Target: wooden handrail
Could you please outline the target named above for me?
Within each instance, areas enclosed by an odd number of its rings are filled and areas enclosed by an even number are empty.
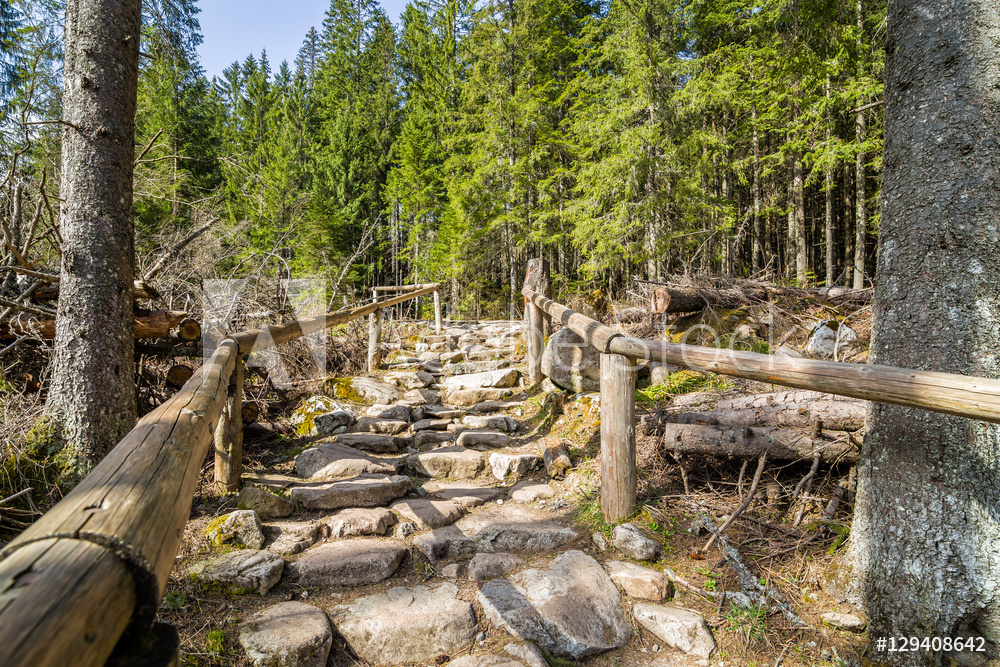
[[[0,551],[0,665],[7,667],[78,666],[103,665],[116,647],[143,638],[154,618],[187,522],[203,462],[213,442],[213,434],[226,405],[234,370],[247,353],[352,320],[438,289],[438,285],[428,285],[405,294],[357,308],[234,335],[219,342],[212,355],[177,394],[141,419],[117,446],[67,496]],[[266,332],[270,340],[258,340]]]

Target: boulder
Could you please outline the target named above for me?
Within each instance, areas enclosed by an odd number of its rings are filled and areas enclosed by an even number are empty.
[[[427,387],[435,382],[434,376],[429,373],[421,371],[405,371],[390,373],[385,375],[385,380],[402,388],[407,390],[420,389]]]
[[[242,549],[196,563],[188,569],[188,574],[193,581],[201,585],[221,590],[228,593],[241,595],[255,593],[264,595],[280,580],[285,564],[281,556],[271,551],[250,549]]]
[[[606,564],[610,578],[618,587],[621,591],[630,597],[658,602],[672,597],[672,582],[664,573],[631,563],[619,561],[611,561]]]
[[[348,537],[374,535],[385,535],[391,527],[397,522],[395,514],[388,508],[350,508],[341,510],[333,515],[322,520],[320,524],[323,532],[327,537],[336,539]]]
[[[239,549],[259,549],[263,546],[265,539],[262,530],[262,525],[256,512],[252,510],[237,510],[228,514],[221,516],[210,522],[206,529],[206,533],[212,546],[217,549],[225,546],[229,546]]]
[[[385,419],[409,422],[411,418],[411,409],[406,405],[397,403],[393,405],[379,404],[373,405],[366,411],[365,416],[380,419]],[[407,400],[405,396],[403,400]]]
[[[656,605],[644,603],[634,605],[633,615],[637,622],[669,646],[699,658],[707,660],[716,647],[714,638],[704,619],[698,613],[665,605]]]
[[[443,559],[458,558],[481,552],[491,553],[498,552],[552,551],[579,537],[566,520],[554,517],[548,513],[527,509],[504,506],[499,508],[481,511],[466,517],[452,525],[423,534],[415,538],[414,545],[433,562]]]
[[[492,371],[454,376],[443,379],[441,383],[447,390],[494,388],[501,388],[512,387],[517,384],[519,373],[516,369],[500,369]]]
[[[541,484],[527,480],[517,484],[511,488],[508,495],[509,499],[513,501],[530,503],[542,499],[554,498],[555,493],[554,489],[548,484]]]
[[[657,542],[643,533],[638,527],[630,523],[624,523],[615,527],[612,533],[612,542],[614,546],[624,553],[638,560],[654,561],[663,557],[665,553],[661,545]]]
[[[342,410],[336,410],[331,412],[315,415],[313,419],[315,427],[315,433],[319,435],[328,435],[341,433],[347,430],[354,424],[355,420],[353,413]]]
[[[401,476],[360,475],[349,479],[325,483],[315,483],[293,487],[290,492],[290,497],[293,502],[302,505],[306,510],[337,509],[348,507],[376,507],[383,506],[395,499],[404,495],[412,489],[410,477]]]
[[[361,433],[372,433],[388,435],[396,435],[405,431],[410,427],[408,421],[384,419],[371,417],[363,417],[358,419],[355,425],[354,430]]]
[[[390,404],[396,402],[400,396],[398,389],[392,385],[369,377],[354,377],[350,378],[333,378],[326,381],[325,390],[334,397],[341,399],[358,403],[379,404]]]
[[[351,409],[327,396],[317,395],[306,398],[293,413],[289,421],[290,425],[294,428],[296,435],[305,436],[317,435],[318,431],[314,420],[319,415],[327,414],[335,412],[345,412],[349,414],[353,414]]]
[[[363,433],[352,433],[335,436],[331,441],[357,449],[374,453],[396,453],[412,444],[412,439],[404,437]]]
[[[496,448],[505,447],[510,444],[510,438],[507,434],[496,431],[465,430],[458,435],[457,444],[461,446],[474,446]]]
[[[532,641],[556,655],[576,660],[624,646],[632,637],[632,627],[622,611],[619,592],[598,562],[581,551],[567,551],[545,568],[525,570],[508,578],[497,578],[483,584],[477,597],[487,618],[495,625],[502,627],[519,639]]]
[[[265,525],[264,530],[268,538],[267,549],[282,555],[291,555],[299,553],[310,547],[320,539],[321,527],[317,524],[309,522],[279,522]]]
[[[509,475],[513,474],[517,475],[521,475],[525,474],[540,464],[541,460],[538,456],[531,454],[494,452],[490,454],[489,461],[493,476],[502,481]]]
[[[332,645],[333,635],[329,618],[323,610],[298,602],[283,602],[258,612],[240,625],[239,641],[256,667],[325,667]]]
[[[848,326],[842,325],[835,320],[827,320],[819,323],[812,329],[804,351],[811,356],[822,358],[833,358],[835,347],[838,352],[838,358],[842,359],[846,355],[856,352],[860,349],[856,332]],[[839,335],[839,345],[837,341]]]
[[[416,663],[424,664],[433,663],[438,656],[459,651],[473,641],[479,629],[471,603],[458,599],[458,587],[449,582],[435,586],[397,587],[380,594],[362,598],[349,605],[335,607],[331,615],[337,628],[357,655],[370,664],[391,666]]]
[[[306,449],[295,458],[296,473],[301,477],[311,478],[315,481],[328,481],[352,477],[362,474],[395,474],[397,470],[393,462],[373,457],[353,448],[337,442],[333,442]]]
[[[449,525],[460,519],[467,513],[467,509],[458,502],[443,500],[433,500],[425,498],[399,500],[391,506],[392,510],[414,523],[419,530],[429,530]]]
[[[482,453],[462,447],[455,446],[441,448],[410,455],[406,459],[407,467],[419,474],[434,478],[452,478],[461,479],[474,478],[483,468],[485,464]]]
[[[274,517],[288,517],[293,511],[293,504],[286,499],[268,492],[260,488],[247,486],[240,491],[237,500],[237,507],[243,510],[253,510],[258,516],[267,518]]]
[[[290,575],[301,587],[350,586],[361,586],[385,580],[394,573],[407,553],[405,545],[400,542],[363,538],[319,545],[306,551],[295,561],[288,565]]]
[[[556,385],[566,390],[578,393],[599,391],[600,385],[600,355],[597,349],[587,343],[569,328],[565,326],[549,339],[542,356],[542,372]]]
[[[462,423],[471,428],[508,432],[516,432],[518,428],[518,422],[511,417],[504,415],[469,415],[462,418]]]
[[[500,401],[511,396],[513,392],[509,389],[483,388],[477,389],[460,389],[448,391],[447,398],[448,403],[457,406],[471,406],[488,401]]]
[[[468,578],[477,581],[485,581],[503,576],[523,565],[525,561],[517,555],[509,553],[477,553],[468,564],[467,573]]]
[[[431,496],[444,500],[450,500],[461,504],[467,508],[477,507],[489,502],[502,498],[507,490],[503,488],[480,486],[470,482],[461,482],[447,483],[436,481],[427,482],[423,487]]]

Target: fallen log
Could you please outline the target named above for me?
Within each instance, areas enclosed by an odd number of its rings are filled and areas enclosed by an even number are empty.
[[[653,290],[650,309],[655,313],[680,313],[701,311],[707,307],[720,308],[737,308],[752,302],[763,302],[775,297],[789,297],[818,299],[836,303],[847,303],[864,305],[870,302],[872,293],[870,289],[855,290],[842,287],[820,288],[812,289],[754,285],[723,288],[662,286]]]
[[[167,373],[166,380],[168,384],[176,388],[181,388],[190,379],[194,372],[190,367],[182,364],[176,364],[169,369]]]
[[[202,336],[202,331],[201,324],[196,320],[192,318],[184,318],[178,325],[176,330],[170,332],[170,337],[176,340],[188,342],[199,341]]]
[[[568,452],[563,441],[548,441],[542,440],[539,444],[539,449],[542,456],[545,470],[549,477],[557,479],[562,479],[568,470],[572,468],[572,463]]]
[[[137,299],[154,300],[160,298],[158,291],[151,285],[143,281],[135,281],[133,287],[133,298]],[[59,291],[59,282],[54,282],[39,288],[34,292],[34,297],[40,300],[57,300]]]
[[[719,401],[716,406],[716,410],[769,409],[804,403],[836,401],[840,402],[857,403],[863,406],[867,406],[867,402],[854,398],[821,392],[805,390],[777,391],[775,392],[743,396]]]
[[[180,311],[146,311],[135,315],[135,338],[166,338],[170,336],[171,330],[179,326],[187,317],[188,313]],[[8,339],[15,338],[25,335],[36,336],[46,339],[54,339],[56,323],[54,319],[43,320],[27,318],[18,318],[0,326],[0,339]]]
[[[841,401],[831,400],[806,403],[780,404],[756,408],[726,409],[717,409],[713,411],[684,413],[668,416],[666,421],[677,424],[687,424],[728,427],[747,427],[751,426],[813,429],[818,423],[820,428],[836,431],[856,431],[863,428],[867,409],[865,403],[858,401]]]
[[[808,430],[770,427],[737,427],[723,428],[712,426],[681,424],[660,424],[645,422],[647,435],[661,435],[662,440],[659,446],[663,453],[690,454],[749,459],[757,459],[765,452],[771,460],[809,460],[818,455],[825,462],[856,463],[860,454],[849,433],[828,430],[816,436]]]
[[[248,401],[243,403],[241,410],[241,416],[242,422],[245,426],[253,424],[257,421],[260,413],[260,407],[255,401]]]

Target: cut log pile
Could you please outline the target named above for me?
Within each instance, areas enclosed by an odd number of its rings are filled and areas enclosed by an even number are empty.
[[[648,435],[660,436],[663,453],[722,456],[753,460],[765,454],[772,460],[810,460],[818,457],[825,462],[856,463],[867,409],[867,402],[813,392],[792,392],[784,391],[720,401],[713,410],[679,411],[675,408],[660,411],[643,417],[643,430]]]
[[[723,309],[736,308],[754,302],[765,302],[777,297],[786,297],[826,301],[836,304],[866,305],[871,301],[872,289],[852,289],[844,287],[815,288],[811,289],[783,287],[758,283],[748,283],[730,287],[721,288],[693,286],[659,286],[654,289],[651,298],[651,310],[655,313],[684,313],[701,311],[707,307]]]

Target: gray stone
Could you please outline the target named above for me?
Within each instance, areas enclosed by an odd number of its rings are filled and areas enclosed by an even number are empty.
[[[355,417],[352,413],[345,410],[338,410],[313,416],[316,434],[321,435],[329,435],[344,429],[350,428],[355,421]]]
[[[397,403],[393,405],[378,404],[370,406],[364,416],[382,419],[395,420],[409,422],[411,418],[411,409],[406,405]]]
[[[443,371],[448,375],[458,375],[478,373],[504,369],[510,367],[510,360],[499,359],[498,360],[476,361],[470,361],[458,363],[452,363],[444,366]]]
[[[396,453],[412,444],[412,440],[406,437],[361,433],[337,435],[332,441],[350,447],[373,453]]]
[[[492,510],[486,510],[467,516],[451,526],[440,528],[416,537],[413,544],[432,561],[471,555],[478,552],[508,552],[551,551],[577,538],[577,534],[566,521],[543,512],[506,506]]]
[[[421,371],[406,371],[390,373],[385,375],[386,380],[407,390],[419,389],[427,387],[435,382],[434,376],[429,373]]]
[[[618,586],[621,591],[630,597],[658,602],[672,597],[672,584],[670,580],[664,573],[631,563],[619,561],[611,561],[606,564],[611,580]]]
[[[438,431],[445,430],[452,421],[449,419],[426,419],[426,418],[412,424],[411,429],[415,432],[429,430],[436,430]]]
[[[332,442],[309,448],[301,452],[295,459],[296,474],[312,481],[328,481],[352,477],[362,474],[395,474],[397,470],[393,462],[373,457],[353,448],[338,442]]]
[[[433,662],[437,656],[459,651],[473,641],[478,631],[478,624],[471,604],[457,598],[458,587],[449,582],[431,587],[396,587],[383,593],[359,599],[352,604],[335,608],[331,615],[337,628],[357,655],[370,664],[392,666],[405,664]]]
[[[512,487],[508,495],[509,500],[520,502],[526,502],[530,503],[542,499],[554,498],[555,493],[554,489],[548,484],[541,484],[530,481],[523,481]]]
[[[268,492],[260,488],[247,486],[241,490],[237,499],[237,507],[244,510],[253,510],[261,517],[288,517],[293,511],[293,504],[286,499]]]
[[[494,654],[466,656],[447,663],[449,667],[525,667],[524,663],[507,657]]]
[[[515,369],[499,369],[499,370],[455,376],[444,378],[440,384],[450,390],[513,387],[518,382],[519,372]]]
[[[543,653],[536,645],[531,642],[512,642],[504,646],[504,650],[512,656],[520,660],[528,667],[550,667],[550,666]]]
[[[495,625],[502,627],[520,639],[529,640],[557,655],[577,660],[625,645],[632,636],[632,628],[622,611],[619,592],[598,562],[581,551],[568,551],[559,556],[546,568],[525,570],[507,579],[499,578],[483,584],[477,597],[483,608],[485,616]]]
[[[290,424],[298,435],[309,436],[319,434],[315,420],[316,416],[338,412],[342,412],[353,416],[353,412],[350,407],[336,401],[328,396],[314,395],[305,399],[293,413],[289,421]]]
[[[291,500],[309,510],[328,509],[338,509],[348,507],[373,507],[384,506],[393,500],[406,494],[413,487],[410,478],[405,476],[360,475],[349,479],[325,483],[316,483],[294,487],[290,491]]]
[[[524,403],[519,401],[489,400],[484,400],[483,402],[477,403],[471,406],[471,411],[478,413],[491,413],[507,409],[524,407]]]
[[[441,568],[441,576],[451,578],[456,578],[460,577],[462,569],[462,565],[458,563],[452,563]]]
[[[863,631],[866,625],[865,621],[855,615],[842,613],[828,612],[821,615],[822,622],[835,628],[848,631],[859,632]]]
[[[495,452],[490,454],[489,460],[493,476],[502,481],[510,474],[522,475],[527,473],[541,463],[541,459],[537,455],[514,453],[510,454]]]
[[[364,538],[363,539],[347,540],[320,545],[308,550],[288,566],[290,575],[301,586],[306,588],[330,586],[358,586],[376,583],[389,577],[396,571],[408,551],[403,543]]]
[[[832,358],[836,347],[838,358],[842,359],[844,355],[855,352],[860,349],[856,332],[848,326],[842,325],[834,319],[818,323],[811,333],[805,347],[805,352],[810,355],[822,358]]]
[[[593,532],[591,536],[591,540],[594,545],[599,551],[604,552],[608,551],[609,547],[607,540],[603,534],[599,532]]]
[[[197,583],[235,594],[246,594],[255,592],[263,596],[280,580],[285,563],[281,556],[271,551],[249,549],[235,551],[194,564],[188,569],[189,576]]]
[[[557,386],[576,393],[598,391],[600,386],[599,352],[570,329],[565,326],[549,339],[542,356],[542,371]]]
[[[474,349],[465,351],[464,356],[469,362],[496,360],[512,356],[517,352],[514,348],[507,348],[499,349],[486,348],[482,349]]]
[[[211,545],[217,549],[225,545],[241,549],[260,549],[265,541],[260,520],[256,512],[252,510],[237,510],[211,521],[206,531]]]
[[[488,401],[500,401],[511,396],[513,392],[509,389],[482,388],[478,389],[459,389],[449,391],[447,395],[447,403],[457,406],[471,406]]]
[[[509,446],[510,442],[510,438],[507,434],[495,431],[466,430],[461,433],[456,441],[459,446],[475,446],[496,448]]]
[[[371,417],[363,417],[358,419],[355,425],[355,431],[363,433],[372,433],[390,435],[396,435],[406,430],[409,426],[408,421],[384,419]]]
[[[416,405],[429,404],[437,404],[441,402],[441,395],[439,391],[428,389],[415,389],[405,393],[402,400],[408,403]]]
[[[258,612],[240,625],[239,641],[256,667],[325,667],[332,645],[333,635],[329,618],[323,610],[298,602],[283,602]]]
[[[392,504],[391,509],[405,518],[411,520],[420,530],[429,530],[452,524],[466,514],[467,509],[462,505],[453,501],[419,498],[402,500]]]
[[[438,405],[430,405],[425,407],[425,412],[427,416],[437,419],[460,419],[468,414],[466,410],[449,408]]]
[[[417,473],[434,478],[474,478],[483,468],[485,464],[482,453],[457,446],[455,447],[445,447],[411,455],[406,458],[406,465]]]
[[[430,350],[436,352],[446,352],[454,350],[456,347],[455,343],[448,341],[443,342],[429,343]]]
[[[400,393],[395,387],[391,385],[372,378],[364,377],[354,377],[350,380],[352,389],[363,397],[366,402],[373,404],[392,404],[400,398]]]
[[[316,543],[321,538],[321,525],[309,522],[277,522],[263,526],[268,538],[267,549],[276,553],[284,555],[291,555],[299,553]]]
[[[454,433],[443,431],[428,431],[419,431],[414,437],[414,445],[417,449],[429,445],[434,445],[446,442],[454,442],[458,436]]]
[[[477,553],[468,564],[468,578],[477,581],[484,581],[503,576],[524,564],[524,560],[516,555],[508,553]]]
[[[460,350],[440,353],[440,361],[445,364],[453,364],[462,362],[464,358],[464,353]]]
[[[399,522],[393,534],[398,538],[405,538],[415,533],[417,530],[416,526],[411,522]]]
[[[446,483],[435,481],[426,483],[423,488],[430,494],[442,500],[451,500],[461,504],[468,508],[476,507],[503,497],[506,491],[502,488],[480,486],[467,482]]]
[[[390,527],[396,523],[396,515],[387,508],[350,508],[342,510],[322,521],[324,528],[330,538],[340,538],[370,535],[385,535]]]
[[[462,418],[462,423],[471,428],[508,432],[515,432],[518,428],[518,422],[514,419],[505,415],[469,415]]]
[[[633,615],[637,622],[669,646],[706,660],[717,647],[711,632],[703,618],[694,612],[665,605],[656,605],[644,603],[634,605]]]
[[[630,523],[626,523],[616,526],[612,533],[612,541],[615,547],[624,553],[638,560],[654,561],[663,557],[665,553],[661,545],[657,542],[643,533],[638,527]]]

